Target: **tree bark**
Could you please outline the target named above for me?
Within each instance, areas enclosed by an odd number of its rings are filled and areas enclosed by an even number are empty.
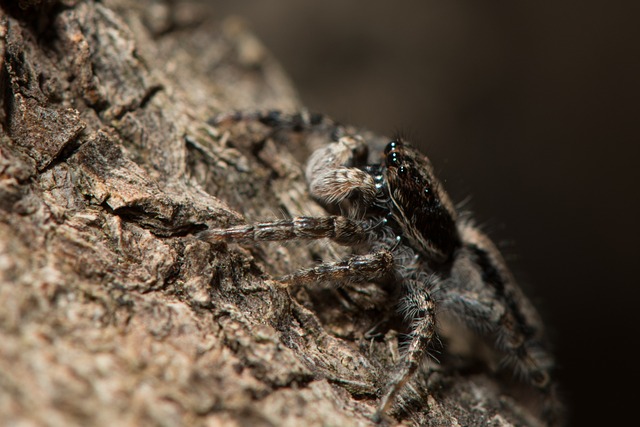
[[[236,19],[213,24],[220,19],[196,2],[107,0],[101,1],[24,1],[2,3],[0,27],[1,93],[0,194],[0,425],[369,425],[377,403],[376,394],[397,355],[397,340],[391,330],[382,340],[365,340],[364,333],[388,310],[385,293],[373,285],[341,289],[285,288],[270,278],[310,265],[316,260],[344,257],[345,249],[321,242],[299,245],[273,243],[244,247],[232,245],[209,246],[193,236],[199,230],[286,215],[325,214],[307,195],[300,167],[314,142],[307,139],[279,141],[257,122],[222,128],[207,124],[207,119],[224,111],[266,109],[296,110],[302,108],[286,76],[259,43]],[[509,396],[500,381],[482,371],[465,373],[431,362],[400,401],[388,423],[408,425],[539,425],[522,401]]]

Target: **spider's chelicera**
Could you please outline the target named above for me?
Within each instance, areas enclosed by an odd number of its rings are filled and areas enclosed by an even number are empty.
[[[257,120],[276,129],[287,129],[293,132],[322,128],[334,141],[314,151],[307,162],[306,177],[311,195],[331,211],[340,211],[343,215],[329,215],[322,217],[301,217],[222,229],[210,229],[201,233],[199,238],[212,242],[226,241],[249,242],[276,240],[331,239],[339,244],[359,248],[358,253],[343,261],[326,263],[285,276],[281,281],[289,283],[390,281],[401,290],[398,306],[410,333],[400,361],[390,372],[380,395],[380,401],[376,415],[378,419],[389,410],[397,395],[416,372],[432,343],[437,339],[438,312],[452,315],[479,335],[488,338],[502,362],[521,375],[543,398],[543,415],[550,424],[556,424],[559,411],[550,374],[554,362],[546,349],[539,315],[517,285],[496,247],[467,217],[459,214],[434,173],[429,159],[402,139],[397,138],[387,144],[378,163],[368,164],[368,147],[360,136],[322,116],[288,115],[272,112],[263,114],[240,114],[225,116],[223,120]]]

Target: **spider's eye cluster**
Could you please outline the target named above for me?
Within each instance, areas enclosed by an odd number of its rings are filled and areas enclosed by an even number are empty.
[[[407,168],[402,165],[402,157],[399,152],[399,148],[403,145],[398,141],[392,141],[387,144],[384,150],[385,159],[385,163],[387,167],[396,167],[398,175],[403,175],[407,173]]]

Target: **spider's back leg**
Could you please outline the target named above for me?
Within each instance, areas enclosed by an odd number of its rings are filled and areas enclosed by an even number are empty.
[[[543,411],[551,426],[561,424],[562,407],[556,394],[556,388],[552,379],[553,359],[546,347],[541,320],[532,305],[517,285],[500,254],[491,241],[471,224],[461,224],[460,229],[463,245],[454,263],[446,294],[441,303],[442,311],[448,311],[455,315],[473,330],[493,339],[495,348],[503,355],[503,364],[508,365],[534,387],[540,391],[543,397]]]

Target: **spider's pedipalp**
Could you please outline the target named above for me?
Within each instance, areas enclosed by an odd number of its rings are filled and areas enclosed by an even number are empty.
[[[310,193],[315,199],[325,205],[339,205],[347,198],[363,210],[372,203],[378,192],[373,177],[368,173],[354,166],[360,162],[362,157],[366,157],[366,149],[361,138],[345,136],[340,138],[337,142],[328,145],[315,151],[309,159],[306,169],[306,176]]]

